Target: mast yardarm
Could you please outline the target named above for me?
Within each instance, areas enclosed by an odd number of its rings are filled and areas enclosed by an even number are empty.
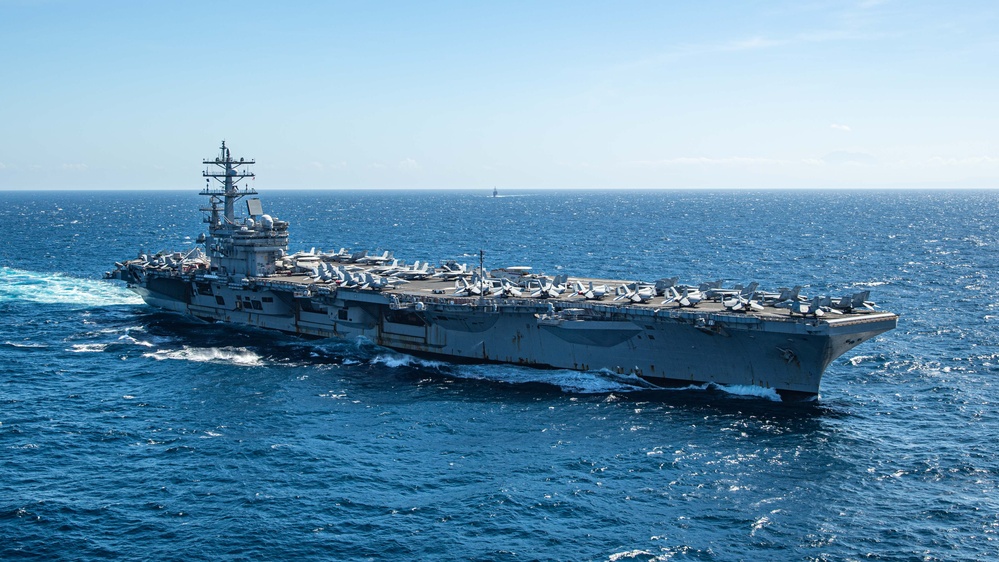
[[[239,189],[238,182],[246,178],[252,178],[256,176],[244,167],[255,164],[255,160],[233,159],[223,139],[220,149],[220,155],[213,160],[202,161],[207,167],[203,174],[206,179],[206,187],[200,194],[210,197],[211,207],[201,209],[212,213],[206,220],[210,227],[211,236],[222,236],[231,235],[236,223],[235,218],[235,201],[245,196],[258,194],[253,188]],[[212,178],[220,183],[221,187],[212,188],[211,183]],[[220,217],[219,204],[223,205],[223,213]]]

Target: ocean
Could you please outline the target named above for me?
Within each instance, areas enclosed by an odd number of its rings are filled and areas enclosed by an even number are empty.
[[[264,211],[291,223],[292,248],[391,250],[409,262],[454,259],[476,265],[482,249],[487,268],[529,264],[537,271],[646,280],[675,276],[688,283],[720,279],[772,289],[800,284],[807,295],[843,295],[868,288],[879,307],[901,314],[898,328],[856,348],[829,366],[818,402],[793,405],[752,389],[705,387],[658,389],[630,377],[495,365],[462,365],[416,359],[359,341],[308,341],[265,331],[201,323],[157,311],[102,273],[139,253],[191,248],[204,228],[198,208],[205,203],[195,190],[163,192],[0,192],[0,560],[600,560],[618,562],[657,560],[999,560],[999,319],[999,191],[503,191],[496,199],[484,191],[262,191]]]

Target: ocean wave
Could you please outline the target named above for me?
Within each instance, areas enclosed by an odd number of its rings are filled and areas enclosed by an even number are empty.
[[[137,339],[129,335],[125,334],[118,338],[119,341],[136,345],[144,347],[152,347],[155,345],[151,342],[145,341]]]
[[[888,355],[881,353],[866,355],[856,355],[842,361],[837,361],[842,364],[848,364],[852,366],[857,366],[868,363],[877,363],[887,365],[890,359]]]
[[[611,562],[619,562],[628,559],[657,560],[657,558],[653,553],[645,550],[635,549],[636,550],[625,551],[611,554],[608,559]]]
[[[556,386],[565,392],[580,394],[605,394],[615,392],[625,393],[650,389],[650,385],[637,377],[618,375],[609,371],[591,371],[551,370],[505,365],[461,365],[454,370],[453,375],[459,378],[517,384],[543,383]]]
[[[448,365],[448,363],[422,359],[412,356],[401,354],[380,354],[370,360],[370,364],[380,364],[391,368],[408,367],[419,367],[436,369],[440,369]]]
[[[142,303],[141,298],[121,286],[99,280],[73,277],[58,273],[44,273],[21,270],[8,267],[0,267],[0,302],[25,302],[45,304],[62,304],[95,307],[117,305],[133,305]]]
[[[892,281],[867,281],[865,282],[858,282],[850,283],[846,285],[849,289],[862,289],[882,286],[887,285]]]
[[[126,352],[135,347],[146,348],[152,348],[160,338],[146,336],[145,339],[138,339],[131,334],[145,334],[145,327],[140,326],[105,328],[73,334],[64,339],[67,343],[75,341],[84,343],[73,343],[67,351],[78,353],[107,352]]]
[[[704,391],[711,388],[736,396],[756,397],[776,401],[782,400],[775,390],[751,385],[722,385],[708,383],[677,387],[661,388],[635,375],[621,375],[608,370],[582,371],[563,369],[545,369],[508,365],[493,365],[481,364],[455,365],[445,362],[422,359],[408,355],[387,353],[375,356],[369,363],[383,365],[392,368],[407,367],[435,369],[439,371],[448,370],[448,374],[460,379],[481,380],[512,384],[547,384],[557,387],[564,392],[576,394],[604,394],[640,392],[652,390],[673,392],[682,391]],[[357,364],[351,360],[344,360],[344,365]]]
[[[245,348],[240,347],[202,348],[184,346],[180,349],[170,350],[160,350],[143,354],[143,357],[152,358],[158,360],[178,360],[200,362],[232,364],[242,366],[260,366],[264,364],[264,359],[259,355]]]
[[[861,365],[859,364],[876,359],[875,356],[865,355],[858,355],[848,359],[848,363],[853,366]]]
[[[76,344],[72,345],[69,351],[76,353],[101,352],[105,351],[109,345],[105,343],[95,343],[93,344]]]
[[[781,401],[780,397],[774,389],[770,388],[765,388],[753,385],[712,385],[726,393],[739,396],[745,396],[768,399],[774,401]]]
[[[23,341],[25,342],[20,342],[4,341],[3,344],[10,347],[24,349],[47,349],[49,346],[45,344]]]

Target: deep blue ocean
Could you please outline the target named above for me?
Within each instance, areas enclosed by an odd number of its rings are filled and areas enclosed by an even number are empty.
[[[263,331],[194,322],[149,308],[120,284],[101,280],[103,272],[140,252],[191,248],[203,227],[198,207],[206,203],[195,190],[168,192],[0,192],[0,559],[55,560],[671,560],[999,560],[999,191],[522,191],[502,193],[427,191],[263,191],[264,212],[291,222],[292,249],[390,249],[409,262],[455,258],[475,265],[483,249],[487,268],[530,264],[537,271],[648,280],[677,275],[686,283],[720,279],[772,288],[802,284],[806,295],[843,295],[867,288],[880,307],[901,314],[899,327],[851,351],[827,369],[817,403],[786,405],[771,395],[710,387],[663,390],[613,375],[428,362],[355,341],[307,341]]]

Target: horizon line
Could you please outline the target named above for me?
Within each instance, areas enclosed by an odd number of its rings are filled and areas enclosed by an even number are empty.
[[[500,196],[506,191],[675,191],[904,191],[978,191],[999,190],[999,185],[989,186],[948,186],[944,185],[918,186],[896,186],[834,186],[812,187],[509,187],[499,191]],[[432,191],[492,192],[493,187],[268,187],[264,191]],[[123,192],[166,192],[199,191],[204,188],[171,187],[167,188],[146,188],[138,189],[123,187],[90,187],[24,188],[0,188],[0,192]]]

